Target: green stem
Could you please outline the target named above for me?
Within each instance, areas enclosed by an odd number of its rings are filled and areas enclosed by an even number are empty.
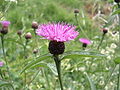
[[[100,47],[104,39],[105,35],[104,33],[102,36],[102,38],[97,48],[99,50]]]
[[[6,54],[4,48],[4,35],[1,35],[1,40],[2,46],[3,56],[5,61],[8,74],[9,79],[12,81],[11,76],[10,78],[10,73],[8,63],[6,56]],[[14,88],[12,84],[13,90],[14,90]],[[12,82],[11,81],[11,83],[12,83]]]
[[[2,70],[0,68],[0,75],[2,79],[4,78],[2,74]]]
[[[61,76],[61,61],[59,59],[58,55],[54,55],[54,60],[56,65],[58,76],[59,81],[61,89],[62,90],[63,90],[63,88]]]
[[[24,46],[24,60],[26,60],[26,55],[27,51],[26,53],[26,48],[28,41],[28,40],[27,38]],[[24,86],[25,88],[27,81],[26,79],[27,75],[26,77],[26,72],[24,72],[24,80],[25,84]],[[26,66],[26,63],[23,65]]]
[[[75,13],[75,19],[78,26],[78,24],[77,13],[76,15]]]
[[[75,18],[76,22],[79,27],[81,31],[88,40],[89,38],[88,37],[81,26],[80,25],[78,21],[77,14],[75,14]]]
[[[119,68],[118,79],[117,86],[117,90],[120,90],[120,65],[119,63]],[[120,29],[119,31],[119,46],[120,44]],[[120,24],[120,14],[118,14],[119,20],[119,26]],[[120,6],[118,2],[118,7],[120,10]],[[120,47],[119,48],[120,50]]]
[[[4,48],[4,35],[1,35],[1,40],[2,46],[3,56],[6,63],[7,73],[8,71],[8,76],[10,77],[9,69],[8,64],[8,62],[6,58],[6,54]]]
[[[117,90],[120,90],[120,63],[119,66],[119,70],[118,77],[117,86]]]
[[[111,72],[109,77],[107,79],[105,84],[103,88],[104,89],[110,80],[115,69],[117,65],[115,65]]]

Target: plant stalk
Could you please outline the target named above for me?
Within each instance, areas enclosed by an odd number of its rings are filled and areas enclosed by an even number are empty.
[[[102,38],[97,48],[99,50],[100,47],[104,39],[105,35],[103,32]]]
[[[119,66],[119,70],[118,77],[117,86],[117,90],[120,90],[120,63]],[[119,31],[119,46],[120,44],[120,29]],[[119,20],[119,26],[120,24],[120,14],[118,14]],[[120,10],[120,6],[118,2],[118,7]],[[120,47],[119,48],[120,50]]]
[[[59,59],[58,55],[54,55],[54,60],[55,62],[58,75],[59,82],[60,84],[61,90],[63,90],[63,86],[61,76],[61,61]]]
[[[8,62],[6,58],[6,55],[4,47],[4,35],[1,35],[1,42],[2,46],[3,56],[5,61],[8,74],[8,75],[10,79],[10,74],[9,69]]]
[[[28,43],[28,39],[27,38],[24,46],[24,60],[26,60],[26,55],[27,51],[26,53],[26,47]],[[23,86],[26,86],[27,80],[26,79],[27,75],[26,77],[26,72],[24,72],[24,79],[25,85]],[[26,66],[26,63],[23,65]]]

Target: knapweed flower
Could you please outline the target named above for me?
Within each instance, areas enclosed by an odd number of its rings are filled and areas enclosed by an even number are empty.
[[[62,23],[50,23],[46,24],[43,24],[39,25],[37,31],[36,30],[37,35],[42,36],[47,39],[50,40],[51,40],[49,44],[49,48],[48,48],[51,54],[61,54],[63,53],[65,48],[64,43],[65,42],[70,40],[74,40],[77,36],[79,34],[76,30],[75,32],[76,27],[68,24]]]
[[[0,62],[0,66],[1,68],[4,64],[1,60]]]
[[[1,24],[3,25],[1,26],[6,28],[10,25],[10,21],[0,21]]]
[[[79,41],[83,43],[83,47],[87,47],[88,44],[91,44],[91,41],[85,38],[80,38]]]
[[[2,30],[1,28],[0,32],[4,35],[8,33],[8,27],[10,23],[10,21],[0,21],[0,22],[2,25]]]

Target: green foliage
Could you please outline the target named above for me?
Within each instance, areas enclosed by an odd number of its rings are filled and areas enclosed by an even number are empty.
[[[0,0],[0,20],[8,20],[12,23],[9,28],[9,33],[5,36],[4,40],[6,56],[8,64],[10,71],[11,80],[9,78],[8,73],[6,70],[6,64],[4,60],[1,43],[0,44],[0,61],[4,61],[4,66],[0,68],[3,79],[0,75],[0,90],[12,90],[14,87],[14,90],[28,90],[26,89],[35,90],[58,90],[60,89],[57,77],[57,72],[56,67],[52,55],[45,53],[49,53],[48,49],[48,45],[49,41],[48,40],[40,39],[43,37],[35,36],[34,31],[31,27],[31,23],[36,20],[40,24],[51,22],[64,22],[72,24],[76,26],[80,34],[75,40],[65,43],[65,53],[62,55],[60,55],[61,63],[61,70],[64,88],[66,90],[91,90],[104,90],[106,86],[109,90],[113,90],[116,88],[117,80],[117,74],[118,68],[114,66],[120,63],[120,57],[115,57],[119,55],[119,52],[115,52],[118,50],[119,51],[117,47],[119,46],[118,32],[120,28],[116,19],[117,14],[119,14],[120,10],[116,9],[118,5],[110,6],[113,5],[113,0],[55,0],[17,0],[17,3],[3,0]],[[83,44],[79,42],[78,38],[87,38],[91,40],[92,44],[87,46],[85,51],[83,50],[82,45]],[[97,48],[102,37],[103,32],[100,30],[104,27],[108,27],[109,31],[106,35],[101,45],[99,51]],[[26,48],[26,52],[24,54],[24,48],[26,40],[24,37],[27,32],[32,32],[32,39],[30,39]],[[77,24],[74,13],[75,8],[79,8],[79,13],[77,17],[79,25]],[[21,39],[17,34],[18,29],[23,31]],[[24,88],[25,82],[24,78],[25,76],[25,72],[27,77],[26,82],[28,84]],[[38,54],[33,54],[33,49],[38,49]],[[116,33],[113,34],[114,30]],[[0,27],[1,29],[1,24]]]
[[[120,64],[120,57],[116,57],[114,60],[114,61],[116,64]]]

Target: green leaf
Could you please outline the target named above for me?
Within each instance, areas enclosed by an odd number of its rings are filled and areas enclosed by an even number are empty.
[[[114,61],[116,64],[120,64],[120,57],[118,57],[114,59]]]
[[[8,38],[4,40],[8,42],[13,42],[18,44],[22,46],[24,46],[21,41],[17,41],[16,39]]]
[[[41,62],[39,61],[42,61],[51,57],[51,55],[44,55],[39,57],[35,60],[34,60],[25,67],[21,72],[21,74],[27,69],[32,67],[33,66],[39,63]]]
[[[58,75],[57,70],[55,64],[52,64],[51,63],[47,64],[47,65],[53,73],[57,76]]]
[[[13,88],[12,84],[9,82],[4,81],[0,81],[0,87],[7,86],[11,86]]]
[[[120,14],[120,9],[118,9],[116,10],[111,14],[113,15]]]
[[[86,72],[85,74],[90,84],[91,88],[91,90],[96,90],[96,88],[92,80]]]
[[[47,64],[45,63],[38,63],[36,64],[31,66],[30,68],[44,67],[45,68],[46,67],[47,69]]]
[[[94,52],[82,51],[70,51],[72,52],[67,52],[63,54],[63,56],[61,60],[68,58],[72,58],[81,57],[104,57],[106,55]]]

